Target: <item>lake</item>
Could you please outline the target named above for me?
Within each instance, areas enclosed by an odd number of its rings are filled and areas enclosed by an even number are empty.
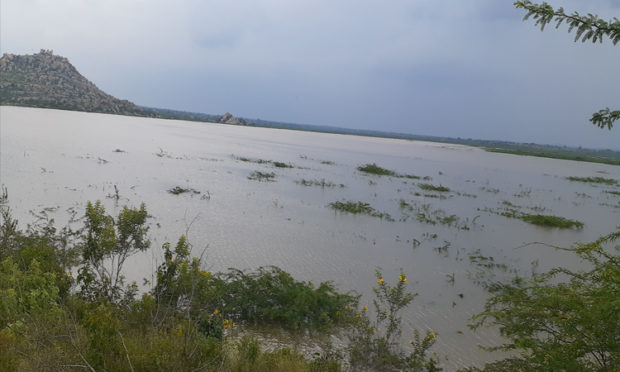
[[[470,317],[482,309],[486,295],[479,282],[508,279],[516,272],[524,274],[561,265],[576,268],[581,264],[573,257],[543,244],[569,246],[573,243],[591,241],[620,225],[620,196],[606,191],[620,191],[620,187],[567,181],[567,176],[620,178],[620,167],[607,165],[490,153],[471,147],[425,142],[142,118],[30,108],[0,107],[0,183],[8,190],[9,204],[23,227],[41,213],[54,219],[59,227],[67,224],[72,214],[81,217],[88,201],[102,200],[109,214],[117,214],[124,205],[137,206],[145,202],[150,215],[151,251],[131,259],[125,266],[127,278],[141,283],[143,278],[151,279],[162,258],[161,245],[167,241],[175,243],[179,236],[187,233],[195,256],[202,256],[207,270],[254,269],[263,265],[277,265],[302,280],[334,281],[341,291],[355,290],[363,294],[362,305],[372,305],[372,287],[376,284],[375,269],[381,269],[387,281],[395,283],[401,269],[408,275],[410,290],[419,294],[403,315],[405,344],[413,327],[437,331],[439,339],[433,351],[450,357],[442,363],[447,370],[492,359],[492,354],[479,350],[478,345],[496,345],[502,341],[494,329],[471,331],[466,327]],[[497,214],[513,206],[522,212],[558,215],[585,223],[583,229],[543,228]],[[364,202],[391,219],[334,212],[328,204],[346,200]],[[356,168],[370,163],[421,179],[367,175]],[[481,255],[509,268],[491,271],[479,264]],[[276,174],[272,182],[262,182],[249,177],[256,171]],[[422,183],[448,187],[448,192],[423,190]],[[176,195],[167,192],[177,186],[197,191]],[[273,162],[282,162],[292,168],[275,167]],[[332,184],[303,186],[323,180]]]

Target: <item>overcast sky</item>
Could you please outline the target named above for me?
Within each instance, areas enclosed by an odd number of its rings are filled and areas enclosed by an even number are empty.
[[[596,128],[588,122],[592,112],[605,107],[620,109],[620,45],[574,43],[565,26],[556,31],[552,26],[542,33],[530,22],[522,22],[524,11],[515,9],[512,0],[261,0],[0,0],[0,52],[29,55],[44,47],[68,58],[80,72],[106,92],[141,105],[216,114],[228,111],[240,117],[452,137],[494,139],[602,148],[620,149],[620,122],[612,132]],[[620,16],[620,0],[550,0],[554,7],[563,6],[567,11],[592,12],[607,19]]]

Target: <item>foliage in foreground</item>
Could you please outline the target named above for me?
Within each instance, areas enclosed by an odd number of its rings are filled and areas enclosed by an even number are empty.
[[[268,267],[249,272],[234,270],[213,274],[202,270],[199,258],[191,258],[191,247],[183,236],[174,247],[164,245],[165,260],[158,268],[153,290],[138,297],[133,285],[111,279],[122,269],[123,258],[146,247],[145,208],[124,208],[116,219],[106,215],[102,206],[97,203],[88,205],[84,228],[78,233],[65,230],[58,231],[49,224],[39,224],[23,232],[1,204],[0,250],[0,369],[5,370],[51,370],[78,368],[91,370],[260,371],[339,371],[344,357],[354,370],[389,371],[439,371],[437,356],[428,353],[437,336],[428,330],[424,336],[415,331],[410,341],[411,349],[403,351],[399,344],[401,329],[400,313],[415,297],[406,290],[407,277],[402,272],[396,284],[390,286],[378,271],[373,319],[365,306],[359,311],[357,296],[340,293],[329,283],[314,284],[297,281],[280,269]],[[608,246],[620,237],[620,230],[589,244],[579,244],[570,249],[591,266],[589,270],[576,272],[561,268],[527,278],[516,278],[511,284],[493,284],[484,311],[474,318],[474,327],[489,325],[497,326],[508,342],[489,349],[513,352],[513,356],[487,365],[485,370],[551,371],[614,370],[620,359],[620,259]],[[226,339],[237,323],[272,324],[311,333],[321,330],[345,329],[349,339],[345,357],[328,349],[313,360],[289,348],[263,353],[257,340],[249,338],[233,341]],[[82,276],[74,279],[70,273],[79,267],[92,273],[87,286]]]
[[[535,25],[544,30],[545,26],[555,21],[557,29],[565,22],[568,26],[568,33],[575,31],[575,43],[581,39],[582,43],[590,40],[594,43],[598,41],[600,43],[607,38],[615,45],[620,41],[620,21],[616,18],[606,21],[593,14],[583,16],[576,12],[570,14],[566,14],[563,8],[553,9],[553,7],[545,2],[541,4],[535,4],[528,0],[523,1],[516,1],[514,5],[527,11],[524,20],[528,20],[531,16],[535,21]],[[620,110],[612,110],[606,108],[600,110],[592,115],[590,122],[597,127],[612,129],[614,122],[620,119]]]
[[[358,311],[358,295],[340,292],[329,282],[315,284],[295,280],[291,275],[275,267],[265,267],[249,272],[232,269],[226,272],[213,274],[202,269],[200,259],[191,257],[191,246],[183,236],[175,246],[164,244],[164,262],[158,267],[153,289],[139,296],[136,285],[123,280],[123,265],[128,257],[149,247],[146,223],[148,215],[144,205],[136,209],[124,207],[116,218],[107,215],[101,203],[87,204],[83,228],[76,232],[65,230],[58,232],[51,223],[39,224],[24,231],[19,230],[7,207],[1,203],[0,246],[0,370],[57,370],[72,369],[130,371],[339,371],[346,356],[329,347],[312,357],[286,347],[265,353],[257,340],[246,336],[234,342],[230,338],[238,324],[270,324],[303,332],[309,336],[317,332],[351,329],[368,331],[366,313]],[[422,340],[412,355],[396,354],[394,337],[387,336],[387,344],[382,337],[372,341],[372,347],[386,344],[388,348],[373,349],[374,358],[392,361],[390,365],[415,371],[426,362],[426,350],[433,344]],[[396,295],[385,292],[392,287],[382,286],[377,295],[382,304],[395,303],[405,307],[409,300],[402,300],[406,278],[402,275]],[[400,321],[390,317],[387,334],[399,333]],[[71,273],[75,271],[81,273],[75,280]],[[354,338],[352,345],[366,339]]]
[[[515,352],[514,356],[487,365],[485,371],[616,371],[620,363],[620,258],[617,253],[618,245],[611,254],[609,245],[620,238],[620,229],[591,243],[579,244],[569,249],[590,265],[587,271],[573,271],[560,267],[527,279],[518,277],[509,284],[496,284],[490,287],[491,296],[486,303],[484,311],[474,317],[474,328],[489,324],[499,327],[501,333],[509,340],[506,344],[488,349]]]

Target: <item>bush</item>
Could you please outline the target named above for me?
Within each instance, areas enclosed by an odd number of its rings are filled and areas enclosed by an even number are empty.
[[[606,245],[620,238],[620,230],[587,244],[576,244],[571,250],[592,267],[586,271],[573,271],[563,268],[558,268],[527,278],[516,277],[511,284],[495,284],[490,288],[491,296],[486,302],[484,311],[474,317],[474,328],[490,324],[499,327],[500,331],[509,341],[503,345],[488,350],[519,351],[515,356],[487,365],[485,370],[512,370],[581,371],[585,370],[612,371],[620,364],[620,271],[620,261],[617,254],[609,253]]]
[[[371,321],[367,314],[368,309],[365,305],[356,315],[357,321],[349,335],[349,360],[351,365],[355,370],[376,371],[442,371],[437,367],[438,359],[434,356],[427,355],[428,351],[436,341],[436,334],[428,331],[425,338],[421,340],[416,329],[410,344],[414,349],[408,353],[402,351],[399,345],[401,330],[401,320],[399,312],[407,306],[416,295],[406,292],[407,279],[404,273],[399,274],[397,285],[391,286],[385,281],[380,271],[376,270],[376,275],[378,286],[372,289],[377,297],[373,302],[375,310],[375,320]]]

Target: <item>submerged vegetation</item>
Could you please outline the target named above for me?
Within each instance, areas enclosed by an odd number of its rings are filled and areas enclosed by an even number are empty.
[[[346,186],[343,184],[337,184],[330,181],[326,181],[325,179],[318,180],[314,180],[302,179],[300,180],[296,180],[295,183],[300,185],[303,186],[317,186],[323,188],[334,188],[336,187],[343,188]]]
[[[451,190],[447,187],[445,187],[441,185],[438,186],[427,183],[419,183],[418,186],[419,187],[423,190],[428,191],[444,192],[448,192]]]
[[[357,170],[364,173],[369,174],[381,176],[388,176],[400,178],[416,179],[420,179],[420,177],[415,175],[409,174],[400,174],[388,169],[381,167],[374,163],[357,167]]]
[[[521,214],[519,218],[526,222],[536,225],[548,227],[569,228],[577,228],[579,229],[583,227],[583,223],[582,222],[561,217],[550,215],[544,215],[536,214],[538,215],[528,214]]]
[[[516,155],[540,157],[567,160],[615,165],[620,165],[620,159],[615,151],[577,149],[538,145],[518,144],[512,144],[498,143],[501,147],[482,147],[489,152],[502,153]]]
[[[454,214],[449,215],[444,210],[438,209],[431,209],[431,205],[427,203],[423,204],[420,206],[415,203],[409,203],[404,199],[400,199],[399,204],[402,216],[400,221],[404,222],[414,217],[418,222],[433,225],[442,225],[456,228],[462,230],[470,230],[470,222],[468,218],[464,219]],[[476,219],[475,218],[471,221],[474,223]]]
[[[336,211],[344,212],[354,214],[363,214],[382,219],[386,219],[388,221],[394,221],[392,217],[387,213],[379,212],[377,211],[367,203],[359,201],[348,201],[340,202],[342,201],[337,201],[329,204],[330,208]]]
[[[391,170],[383,168],[374,163],[370,164],[367,164],[363,166],[359,166],[357,169],[361,172],[362,172],[375,175],[395,176],[398,174],[397,173]]]
[[[550,215],[534,214],[526,213],[520,211],[521,207],[513,204],[507,201],[502,202],[503,207],[499,209],[493,209],[485,208],[483,211],[499,215],[510,218],[522,219],[525,222],[535,225],[546,227],[551,227],[567,229],[573,228],[580,229],[585,225],[580,221],[568,219],[563,217]],[[543,208],[537,207],[533,207],[534,210],[540,210]]]
[[[199,193],[201,192],[191,188],[184,188],[179,186],[175,186],[174,188],[168,190],[168,193],[175,195],[179,195],[184,193],[201,194]]]
[[[233,156],[233,158],[240,161],[253,163],[260,164],[272,164],[274,167],[279,168],[294,168],[294,166],[290,164],[278,161],[259,159],[255,159],[244,157],[239,157]]]
[[[253,180],[264,182],[274,182],[275,180],[276,174],[273,172],[269,172],[253,171],[248,177],[248,179]]]
[[[610,185],[615,185],[619,182],[618,181],[614,179],[599,177],[583,177],[569,176],[571,177],[566,177],[567,180],[575,182],[594,183]]]

